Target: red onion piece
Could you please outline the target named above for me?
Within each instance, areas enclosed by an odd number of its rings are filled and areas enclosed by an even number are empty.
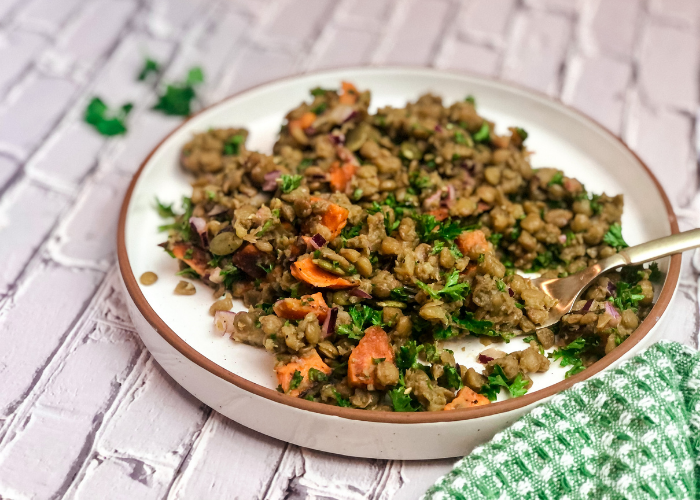
[[[335,329],[338,312],[338,307],[333,307],[328,313],[324,322],[322,326],[322,334],[324,338],[328,338],[330,336],[335,333]]]
[[[436,124],[434,128],[434,131],[437,132],[442,132],[443,130],[443,129],[440,124]]]
[[[428,210],[431,210],[437,207],[440,203],[442,193],[440,189],[438,191],[426,198],[423,202],[423,207]]]
[[[189,220],[190,226],[192,231],[197,233],[200,239],[201,243],[204,248],[208,247],[208,242],[207,223],[203,218],[199,217],[191,217]]]
[[[346,105],[338,105],[329,112],[324,118],[333,123],[341,124],[349,120],[356,115],[356,111],[354,110],[352,106]]]
[[[281,171],[276,170],[265,174],[264,179],[265,181],[262,187],[263,191],[267,191],[269,192],[277,190],[277,180],[281,175]]]
[[[316,129],[312,126],[305,128],[304,131],[305,135],[310,136],[308,137],[315,135],[316,131]]]
[[[325,238],[321,235],[317,233],[310,240],[311,245],[316,249],[320,249],[322,247],[326,244],[326,242]]]
[[[228,211],[228,207],[221,205],[216,204],[207,214],[209,216],[215,216],[225,212]]]
[[[358,288],[355,288],[348,292],[349,296],[350,295],[365,299],[372,299],[372,296],[368,293]]]
[[[483,212],[489,209],[490,209],[490,205],[482,201],[479,201],[477,205],[477,212]]]
[[[478,362],[482,364],[486,364],[494,359],[493,357],[487,356],[483,354],[479,354],[478,359],[477,357]]]
[[[583,312],[588,312],[593,303],[593,300],[587,300],[581,310]]]
[[[514,297],[515,294],[513,290],[509,287],[508,288],[508,292],[510,297]]]
[[[621,316],[615,308],[612,303],[605,301],[605,311],[610,314],[612,318],[608,324],[609,326],[614,327],[618,326],[620,322]]]
[[[336,153],[340,160],[344,163],[349,163],[354,165],[359,166],[360,164],[357,158],[353,153],[353,152],[348,149],[342,145],[338,145],[336,148]]]
[[[567,238],[566,234],[563,234],[559,235],[558,239],[561,244],[565,244],[567,242]]]
[[[224,335],[233,333],[235,329],[235,321],[237,314],[231,311],[226,311],[220,310],[216,312],[214,318],[214,327],[215,331],[223,336]]]
[[[611,281],[608,281],[607,286],[607,290],[610,295],[614,297],[616,296],[617,288],[615,284]]]
[[[329,138],[332,143],[337,146],[340,145],[344,145],[345,143],[345,135],[339,132],[335,132],[331,134],[329,134]]]
[[[444,207],[450,208],[452,207],[456,200],[456,192],[454,187],[452,184],[448,184],[447,187],[447,197],[443,200],[441,201],[441,205],[446,206]]]

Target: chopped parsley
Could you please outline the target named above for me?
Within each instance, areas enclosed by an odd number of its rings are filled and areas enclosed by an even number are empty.
[[[471,144],[467,139],[467,138],[464,133],[458,130],[454,132],[454,139],[457,144],[471,146]]]
[[[525,129],[518,127],[516,127],[515,130],[522,140],[523,141],[525,141],[528,137],[529,134],[528,133]]]
[[[563,181],[564,177],[562,172],[556,172],[547,184],[547,186],[558,185],[563,185]]]
[[[200,84],[205,80],[201,68],[195,67],[190,70],[185,81],[167,85],[164,93],[159,96],[157,104],[152,109],[160,111],[166,115],[183,116],[187,116],[191,114],[191,103],[196,97],[195,86]]]
[[[124,121],[134,106],[130,103],[124,104],[117,112],[110,111],[107,105],[98,97],[94,97],[90,102],[85,110],[84,117],[85,122],[93,126],[101,135],[108,136],[114,136],[126,133],[127,129]]]
[[[625,241],[622,235],[621,225],[617,223],[613,223],[609,228],[609,229],[602,239],[607,244],[619,250],[620,249],[625,248],[629,246]]]
[[[663,277],[663,275],[659,269],[658,265],[656,262],[652,262],[649,267],[650,272],[651,271],[648,279],[653,282],[660,282]]]
[[[472,230],[481,226],[478,224],[464,226],[458,221],[453,221],[449,219],[441,222],[436,220],[433,215],[421,214],[414,214],[413,216],[417,223],[416,228],[420,238],[424,242],[430,242],[441,239],[449,241],[453,240],[463,232]]]
[[[473,134],[473,140],[478,143],[482,143],[487,142],[490,138],[490,129],[488,124],[485,120],[477,132]]]
[[[410,298],[405,288],[398,287],[391,290],[390,294],[390,298],[395,301],[404,302],[408,301]]]
[[[413,412],[418,411],[420,407],[414,405],[414,402],[410,394],[406,394],[404,375],[400,373],[399,382],[396,387],[389,392],[390,397],[394,411],[399,412]]]
[[[334,387],[332,390],[338,406],[343,407],[350,407],[351,405],[350,401],[342,396]]]
[[[312,108],[311,107],[311,112],[317,115],[321,114],[322,113],[326,110],[328,106],[327,103],[323,102],[318,105]]]
[[[396,364],[399,369],[403,371],[418,365],[417,359],[418,353],[424,349],[423,345],[418,346],[415,340],[410,340],[400,347],[396,360]]]
[[[382,322],[382,311],[376,310],[368,306],[362,304],[358,304],[347,310],[351,318],[352,322],[348,325],[341,325],[337,327],[337,333],[341,335],[346,335],[348,338],[357,340],[363,338],[365,329],[372,325],[381,326]]]
[[[463,257],[463,255],[459,249],[454,243],[448,244],[443,241],[436,241],[433,246],[432,254],[437,254],[441,252],[444,248],[448,248],[454,258],[458,259]]]
[[[456,368],[449,365],[444,365],[444,372],[443,376],[445,381],[444,386],[448,388],[459,389],[463,386],[462,380],[460,375]]]
[[[190,241],[191,231],[189,220],[192,216],[193,208],[194,208],[190,197],[183,197],[182,206],[184,212],[181,216],[175,216],[179,219],[172,223],[159,226],[159,231],[166,231],[173,230],[179,233],[182,239],[186,242]]]
[[[162,202],[156,197],[155,199],[156,205],[156,209],[160,217],[167,218],[176,217],[176,215],[172,208],[172,203],[167,205]]]
[[[512,397],[520,397],[527,393],[528,380],[523,377],[520,371],[512,381],[509,382],[501,365],[495,364],[493,371],[488,377],[488,383],[481,387],[481,392],[491,401],[495,401],[502,387],[506,388]]]
[[[499,279],[496,280],[496,285],[497,289],[501,292],[506,292],[507,288],[506,284],[503,281]]]
[[[346,225],[342,230],[340,235],[344,244],[348,240],[355,237],[359,236],[361,232],[363,226],[362,224],[358,224],[353,226]]]
[[[274,268],[274,264],[265,265],[265,264],[258,263],[257,266],[263,270],[264,270],[266,274],[269,274]]]
[[[387,359],[385,358],[372,358],[372,360],[373,364],[377,365],[385,361]]]
[[[191,267],[187,267],[183,269],[176,273],[177,276],[181,276],[192,279],[200,279],[200,275]]]
[[[612,303],[618,310],[623,311],[627,309],[631,309],[637,311],[639,302],[645,298],[640,285],[635,285],[623,281],[619,281],[616,286],[616,297],[608,297],[608,301]]]
[[[289,193],[294,190],[298,188],[301,184],[302,178],[304,178],[300,175],[285,175],[280,176],[281,183],[280,185],[283,193]]]
[[[292,390],[298,388],[301,383],[303,379],[303,377],[300,371],[299,370],[295,370],[295,371],[290,382],[289,389]]]
[[[327,92],[333,92],[333,90],[324,89],[320,87],[316,87],[309,92],[313,96],[322,96]]]
[[[470,293],[470,286],[468,282],[460,283],[458,281],[460,276],[457,270],[453,269],[451,273],[447,276],[445,285],[442,289],[437,291],[419,280],[415,280],[416,285],[429,295],[433,300],[440,300],[444,297],[451,301],[463,300]]]
[[[476,101],[474,96],[470,95],[469,95],[465,98],[465,102],[469,102],[470,103],[474,106],[476,106]]]
[[[565,379],[583,371],[585,367],[581,358],[585,351],[591,347],[595,347],[599,342],[598,338],[587,339],[579,337],[568,345],[549,354],[548,357],[554,360],[560,360],[560,367],[572,366],[565,374]]]
[[[310,368],[308,373],[308,377],[310,381],[317,382],[323,382],[327,380],[328,379],[327,375],[323,372],[315,368]]]
[[[235,134],[227,139],[224,145],[223,155],[238,155],[240,150],[240,145],[244,143],[245,139],[243,134]]]

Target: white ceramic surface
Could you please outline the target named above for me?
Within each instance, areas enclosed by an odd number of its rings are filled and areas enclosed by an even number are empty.
[[[374,108],[387,105],[401,106],[428,90],[442,96],[446,104],[474,94],[480,114],[497,123],[497,131],[504,131],[510,126],[521,126],[529,132],[528,147],[535,153],[531,159],[534,167],[555,166],[584,182],[589,191],[625,194],[624,235],[630,245],[670,234],[672,230],[664,200],[657,186],[634,155],[619,140],[583,116],[547,98],[499,82],[423,69],[375,69],[346,70],[303,76],[264,85],[227,100],[195,116],[163,142],[148,161],[136,183],[126,213],[125,240],[127,256],[135,277],[148,270],[158,273],[158,283],[140,289],[153,310],[185,342],[214,363],[261,386],[273,388],[277,385],[272,372],[274,358],[264,350],[237,343],[214,334],[208,309],[213,299],[209,288],[196,282],[196,296],[177,296],[171,292],[179,280],[176,263],[156,245],[165,239],[156,230],[161,221],[153,208],[155,195],[168,203],[190,194],[189,178],[178,166],[179,151],[192,134],[213,127],[244,126],[251,132],[247,147],[269,153],[286,111],[309,97],[308,90],[316,86],[338,87],[341,80],[351,80],[361,89],[370,88]],[[518,418],[533,405],[504,413],[465,420],[428,423],[383,423],[345,418],[295,408],[246,391],[194,363],[162,338],[131,300],[129,309],[140,335],[159,363],[192,394],[228,417],[265,434],[303,446],[341,454],[374,458],[419,459],[459,456]],[[475,338],[447,343],[455,352],[458,363],[478,367],[474,356],[484,348]],[[553,366],[548,373],[535,375],[531,393],[563,380],[564,369]],[[652,341],[655,327],[625,355],[625,359]],[[515,338],[504,350],[519,350],[525,347],[522,341]],[[670,258],[660,262],[661,270],[667,270]],[[645,321],[657,323],[661,318],[652,316]]]

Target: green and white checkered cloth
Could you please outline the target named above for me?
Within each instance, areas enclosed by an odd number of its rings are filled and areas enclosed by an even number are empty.
[[[675,342],[661,341],[620,366],[563,392],[530,413],[458,462],[453,470],[432,486],[424,496],[425,500],[472,499],[696,499],[700,490],[700,472],[698,458],[700,447],[700,353]]]

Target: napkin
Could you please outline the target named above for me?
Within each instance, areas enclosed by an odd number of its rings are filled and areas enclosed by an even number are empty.
[[[694,499],[700,490],[698,452],[700,445],[700,353],[677,342],[661,341],[615,369],[606,371],[559,394],[498,434],[487,444],[476,448],[427,491],[423,498],[428,500],[451,499]]]

